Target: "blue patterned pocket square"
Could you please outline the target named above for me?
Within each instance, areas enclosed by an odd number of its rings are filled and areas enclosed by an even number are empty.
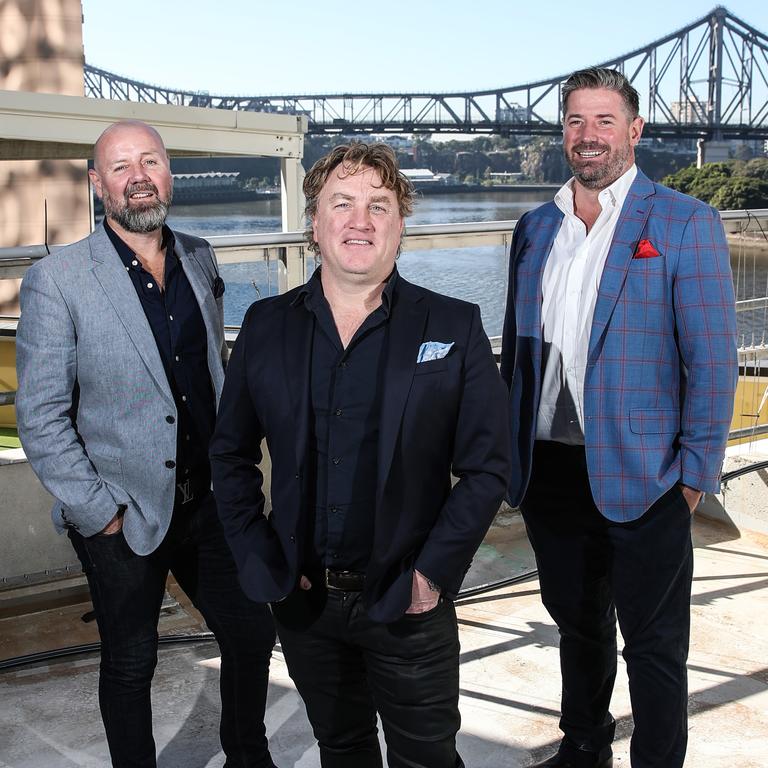
[[[453,346],[454,342],[445,343],[441,342],[429,341],[422,343],[419,349],[417,360],[417,364],[420,363],[440,359],[445,357]]]

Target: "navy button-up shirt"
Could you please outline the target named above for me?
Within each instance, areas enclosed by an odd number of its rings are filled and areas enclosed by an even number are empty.
[[[309,536],[308,571],[326,567],[336,570],[366,571],[373,545],[375,494],[377,475],[378,443],[384,360],[386,351],[388,320],[397,281],[397,271],[393,272],[382,294],[382,304],[368,316],[344,350],[328,303],[323,293],[318,269],[301,292],[306,309],[314,315],[311,368],[310,469],[313,474],[309,486],[314,492],[313,533]]]
[[[164,225],[162,245],[165,250],[164,290],[160,290],[151,274],[143,268],[135,253],[109,226],[105,217],[104,227],[132,282],[154,336],[176,406],[178,419],[177,432],[176,482],[192,481],[194,489],[204,490],[210,487],[210,467],[208,457],[208,447],[215,423],[215,398],[208,367],[207,352],[207,334],[201,311],[189,281],[174,250],[175,238],[171,229]],[[170,425],[174,420],[170,413],[166,419]]]

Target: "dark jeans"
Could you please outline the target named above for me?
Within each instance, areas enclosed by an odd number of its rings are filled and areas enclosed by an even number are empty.
[[[335,591],[316,586],[308,592],[298,590],[273,608],[281,645],[291,677],[303,699],[319,747],[322,768],[382,768],[376,725],[376,711],[381,717],[386,743],[389,768],[464,768],[456,752],[455,737],[461,722],[458,707],[459,647],[456,617],[452,602],[443,599],[435,609],[424,614],[406,615],[392,624],[377,623],[368,619],[359,593]]]
[[[603,517],[594,505],[587,475],[584,449],[551,442],[536,442],[531,483],[521,507],[537,562],[543,603],[560,629],[560,653],[562,677],[562,715],[560,726],[566,737],[561,749],[579,748],[598,752],[611,744],[615,725],[608,709],[617,669],[616,616],[622,632],[634,723],[631,745],[632,768],[681,768],[687,745],[687,660],[690,620],[690,600],[693,564],[690,510],[678,485],[670,489],[637,521],[616,524]]]
[[[275,638],[273,623],[267,606],[250,602],[241,591],[234,562],[219,522],[213,497],[210,493],[198,503],[176,508],[170,530],[159,548],[147,556],[138,556],[128,546],[122,533],[85,538],[70,528],[69,536],[86,573],[101,638],[99,701],[114,768],[154,768],[156,760],[152,728],[150,686],[157,661],[158,619],[169,569],[199,611],[218,640],[221,656],[220,689],[222,706],[220,736],[228,768],[273,768],[265,734],[264,719],[270,657]]]

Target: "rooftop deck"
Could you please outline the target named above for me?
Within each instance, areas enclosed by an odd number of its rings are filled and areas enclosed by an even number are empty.
[[[734,526],[697,517],[694,528],[696,555],[690,671],[690,742],[687,768],[764,768],[768,763],[768,633],[764,630],[768,609],[768,535],[740,533]],[[465,762],[473,768],[516,768],[547,755],[556,748],[560,684],[556,628],[540,604],[537,579],[531,577],[511,586],[460,601],[462,730],[458,739]],[[87,653],[0,671],[0,768],[99,768],[109,764],[96,698],[98,654]],[[217,653],[215,642],[205,640],[162,647],[154,686],[155,732],[160,768],[218,768],[224,764],[217,733],[218,706]],[[81,579],[71,579],[48,594],[48,609],[29,613],[29,595],[22,590],[0,594],[0,659],[98,640],[95,626],[80,619],[90,608]],[[301,703],[289,678],[278,646],[273,655],[267,722],[273,756],[280,768],[317,768],[320,760]],[[524,573],[534,565],[519,515],[502,513],[481,549],[470,575],[470,585]],[[163,636],[204,630],[183,595],[171,583],[160,626]],[[618,721],[615,766],[627,768],[631,715],[622,658],[611,711]]]
[[[83,577],[75,575],[45,584],[49,567],[64,576],[75,558],[65,540],[55,540],[46,514],[50,501],[32,478],[12,430],[0,430],[2,511],[5,528],[0,553],[0,768],[97,768],[109,764],[97,703],[98,654],[93,651],[4,668],[1,660],[99,641],[95,624],[80,619],[91,609]],[[768,588],[768,476],[763,468],[731,483],[725,496],[707,499],[726,522],[713,523],[697,517],[694,534],[696,549],[690,677],[690,744],[687,768],[768,767],[768,633],[765,629]],[[537,581],[533,577],[508,587],[461,600],[458,607],[462,646],[461,752],[470,768],[516,768],[546,756],[557,747],[560,683],[556,628],[540,604]],[[218,741],[218,702],[217,649],[183,594],[171,584],[160,622],[161,635],[198,635],[196,640],[163,645],[154,686],[155,730],[160,768],[215,768],[224,764]],[[267,723],[275,759],[280,768],[314,768],[320,761],[300,701],[288,677],[278,645],[274,653]],[[535,564],[519,517],[509,511],[499,517],[479,553],[468,578],[469,587],[529,572]],[[304,270],[302,233],[213,238],[221,263],[275,259],[298,280]],[[751,455],[756,438],[767,431],[765,400],[766,339],[764,334],[742,341],[742,363],[753,369],[753,381],[737,401],[738,424]],[[507,246],[514,222],[409,227],[408,248]],[[622,658],[612,709],[618,723],[615,766],[629,768],[628,745],[632,721]],[[0,254],[0,277],[20,273],[44,252],[42,246],[33,253]],[[768,299],[762,294],[739,301],[739,311],[764,316]],[[725,213],[726,226],[739,226],[744,212]],[[0,340],[14,336],[16,323],[0,324]],[[768,454],[767,447],[760,454],[733,458],[748,464]],[[754,264],[738,250],[740,268],[751,270]]]

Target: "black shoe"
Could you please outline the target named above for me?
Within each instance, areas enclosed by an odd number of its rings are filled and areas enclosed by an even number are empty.
[[[605,748],[599,753],[593,753],[582,751],[561,750],[556,754],[545,760],[529,766],[528,768],[613,768],[612,752],[610,748]]]

